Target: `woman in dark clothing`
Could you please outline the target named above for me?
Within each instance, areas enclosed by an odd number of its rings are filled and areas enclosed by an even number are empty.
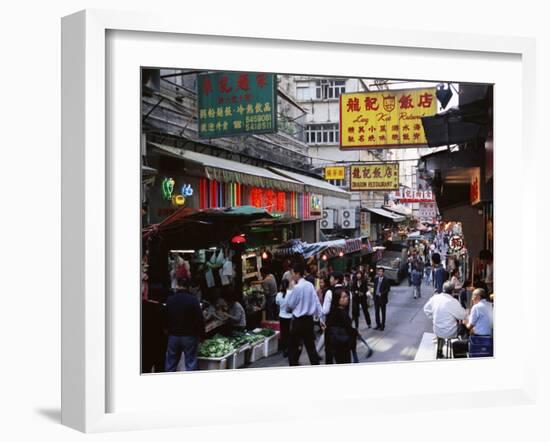
[[[332,350],[337,364],[350,363],[352,350],[355,346],[357,334],[356,330],[352,327],[352,323],[348,313],[348,309],[350,298],[349,292],[344,288],[337,288],[332,295],[332,300],[330,312],[327,321],[327,329],[330,336]]]
[[[355,324],[355,328],[359,329],[360,308],[362,309],[368,328],[371,328],[371,320],[370,315],[368,309],[367,294],[368,290],[368,281],[367,277],[360,272],[357,272],[355,280],[352,289],[354,296],[354,301],[352,304],[352,317]]]

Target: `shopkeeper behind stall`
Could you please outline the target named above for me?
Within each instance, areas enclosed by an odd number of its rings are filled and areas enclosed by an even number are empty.
[[[277,307],[275,302],[277,291],[277,283],[274,275],[269,272],[265,267],[261,267],[260,271],[262,278],[260,282],[265,296],[266,304],[266,318],[269,322],[277,319]]]
[[[229,320],[232,327],[232,331],[244,331],[246,327],[246,314],[244,309],[241,304],[237,301],[236,297],[233,293],[226,315]]]

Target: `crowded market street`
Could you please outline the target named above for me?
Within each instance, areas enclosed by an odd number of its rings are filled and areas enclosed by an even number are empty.
[[[141,333],[141,373],[286,367],[334,364],[405,362],[493,356],[493,305],[495,300],[493,274],[493,142],[492,125],[493,85],[480,84],[205,70],[142,68]]]
[[[390,294],[390,300],[388,304],[386,328],[384,331],[378,331],[367,327],[364,317],[360,317],[359,332],[373,351],[370,357],[366,359],[367,349],[363,343],[358,342],[357,351],[360,362],[389,362],[414,360],[424,335],[433,336],[432,329],[432,322],[423,314],[423,308],[428,299],[433,293],[433,286],[422,284],[422,297],[413,300],[412,289],[404,279],[400,285],[392,287]],[[288,362],[281,352],[277,354],[250,364],[248,368],[284,367],[288,366]],[[303,351],[300,360],[300,365],[308,365],[307,353]],[[433,353],[433,359],[435,359],[435,344],[429,346],[426,350]],[[323,354],[324,349],[320,349],[320,353]]]

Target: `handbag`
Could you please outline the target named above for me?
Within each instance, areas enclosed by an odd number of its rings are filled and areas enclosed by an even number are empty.
[[[333,345],[342,346],[351,346],[351,337],[348,332],[344,327],[338,326],[330,326],[329,329],[330,341]]]

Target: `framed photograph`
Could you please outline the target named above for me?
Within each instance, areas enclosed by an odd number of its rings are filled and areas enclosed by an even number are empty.
[[[62,108],[62,424],[90,432],[314,418],[327,406],[345,416],[360,413],[430,410],[533,403],[536,389],[535,322],[520,305],[534,304],[535,290],[526,249],[512,245],[527,239],[529,217],[535,216],[534,194],[520,183],[527,176],[520,159],[536,155],[533,133],[535,42],[520,38],[400,31],[390,33],[335,25],[330,33],[299,28],[284,32],[272,25],[239,29],[215,21],[183,24],[173,17],[92,10],[65,17],[62,23]],[[276,393],[283,384],[293,400]]]

